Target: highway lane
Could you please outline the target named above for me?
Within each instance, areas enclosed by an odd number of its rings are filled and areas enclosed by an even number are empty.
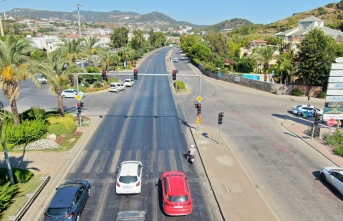
[[[202,79],[202,124],[209,126],[218,128],[217,120],[219,111],[225,112],[221,132],[222,136],[229,143],[230,147],[245,169],[247,175],[252,180],[253,184],[280,220],[341,220],[343,215],[343,206],[342,197],[319,180],[318,171],[322,166],[334,165],[315,150],[281,126],[281,120],[289,119],[309,124],[309,122],[288,112],[294,105],[307,103],[307,97],[278,96],[249,88],[212,79]],[[195,99],[198,95],[197,82],[192,78],[182,77],[182,73],[188,73],[190,69],[186,63],[179,61],[178,65],[179,73],[178,78],[185,82],[193,90],[188,94],[177,94],[175,97],[179,110],[184,113],[183,120],[192,126],[196,125],[195,120],[196,109],[194,107]],[[311,98],[310,103],[320,107],[324,107],[324,100]],[[176,50],[174,56],[180,56]],[[242,205],[242,209],[249,210]]]
[[[170,76],[140,76],[133,87],[128,88],[108,104],[107,113],[103,115],[102,122],[94,133],[90,141],[83,149],[81,154],[76,163],[68,174],[66,179],[88,179],[92,184],[92,194],[81,217],[84,220],[100,221],[112,220],[119,211],[128,210],[145,210],[151,220],[221,220],[218,209],[214,206],[209,205],[212,196],[206,190],[206,182],[203,170],[187,163],[185,157],[188,144],[183,125],[179,118],[172,92],[172,82]],[[189,178],[190,186],[194,202],[193,213],[185,217],[167,217],[162,212],[160,187],[158,180],[162,172],[170,170],[179,170],[185,172]],[[144,164],[143,172],[142,193],[135,195],[115,195],[115,188],[116,168],[123,160],[139,160]],[[139,67],[139,73],[160,74],[166,74],[165,61],[165,55],[169,49],[162,49],[145,59],[144,63]],[[101,96],[111,96],[114,94],[102,93]]]

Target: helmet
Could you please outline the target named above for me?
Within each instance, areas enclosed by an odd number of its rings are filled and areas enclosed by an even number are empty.
[[[192,144],[191,147],[192,148],[196,147]]]

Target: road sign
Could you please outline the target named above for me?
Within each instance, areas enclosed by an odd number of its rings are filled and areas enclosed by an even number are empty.
[[[82,96],[79,94],[78,93],[75,97],[78,101],[81,100]]]
[[[196,123],[199,124],[201,123],[201,118],[197,117],[196,119]]]
[[[330,119],[329,119],[327,123],[329,127],[330,126],[331,127],[336,124],[336,120],[332,118]]]
[[[201,102],[203,98],[200,96],[199,96],[195,99],[199,102]]]

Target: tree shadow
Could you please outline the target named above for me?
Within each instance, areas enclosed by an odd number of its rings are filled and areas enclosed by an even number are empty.
[[[27,170],[40,171],[40,169],[36,167],[30,167],[30,163],[31,164],[35,161],[27,160],[25,158],[25,147],[22,154],[23,155],[16,157],[18,156],[10,156],[11,154],[11,152],[9,152],[9,159],[12,170],[14,168],[26,169]],[[3,158],[4,159],[0,159],[0,168],[7,168],[7,164],[5,159]]]

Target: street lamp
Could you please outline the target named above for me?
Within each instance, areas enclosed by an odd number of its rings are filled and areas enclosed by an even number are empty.
[[[0,24],[1,36],[4,36],[3,28],[2,24],[1,15],[0,16]],[[0,0],[0,2],[6,1],[4,0]]]
[[[84,6],[81,4],[76,4],[74,5],[78,7],[78,19],[79,33],[79,38],[81,38],[81,29],[80,14],[79,7]]]

